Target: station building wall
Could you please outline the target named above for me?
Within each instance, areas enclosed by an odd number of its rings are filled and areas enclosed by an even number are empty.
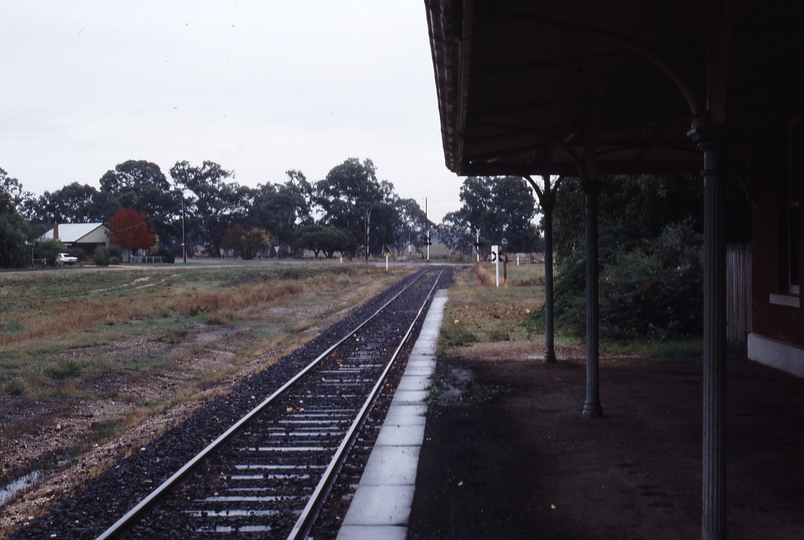
[[[752,149],[750,166],[752,198],[752,331],[748,338],[748,356],[752,359],[804,377],[804,313],[800,295],[800,288],[804,258],[804,229],[798,208],[802,192],[804,141],[796,119],[792,118],[772,136],[766,138],[766,143]]]

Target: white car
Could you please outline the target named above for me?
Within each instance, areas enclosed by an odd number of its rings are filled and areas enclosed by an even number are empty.
[[[66,264],[71,265],[77,262],[77,258],[66,253],[59,253],[56,258],[56,264],[60,266]]]

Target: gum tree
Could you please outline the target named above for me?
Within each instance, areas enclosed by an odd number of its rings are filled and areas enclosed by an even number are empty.
[[[194,166],[185,160],[177,163],[170,169],[171,176],[177,185],[193,194],[186,202],[189,209],[188,213],[196,215],[192,222],[197,228],[198,233],[206,244],[208,252],[214,256],[219,256],[224,232],[231,225],[244,223],[253,197],[253,190],[229,180],[234,177],[234,173],[211,161],[204,161],[201,166]]]

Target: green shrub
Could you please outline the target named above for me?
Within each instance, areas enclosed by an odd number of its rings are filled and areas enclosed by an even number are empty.
[[[68,254],[77,258],[78,263],[88,262],[90,259],[90,255],[87,249],[83,249],[79,247],[74,246],[67,250]]]
[[[55,260],[58,254],[65,251],[63,243],[57,239],[48,239],[38,243],[35,248],[36,258],[41,259],[47,259],[47,263],[52,266],[55,266]]]
[[[701,334],[703,314],[703,282],[699,251],[701,244],[701,236],[694,233],[689,222],[666,225],[658,238],[630,251],[618,255],[616,262],[605,269],[600,278],[600,307],[601,335],[618,339],[628,339],[636,335],[657,339],[676,338]]]
[[[175,263],[175,256],[173,252],[168,248],[164,246],[160,246],[157,255],[162,257],[162,262],[167,263]]]
[[[103,441],[115,435],[123,430],[125,426],[123,421],[117,420],[112,420],[114,421],[104,422],[92,425],[92,431],[89,436],[90,441],[93,442]]]
[[[643,241],[635,246],[622,247],[613,254],[613,260],[605,265],[599,279],[600,335],[605,338],[627,340],[642,337],[657,339],[677,338],[700,335],[702,330],[702,271],[699,252],[702,238],[692,230],[691,223],[687,221],[666,225],[657,238]],[[581,246],[562,261],[561,270],[556,279],[555,294],[556,325],[574,335],[584,336],[586,323],[585,300],[585,246]],[[532,316],[535,320],[543,320],[543,313]]]
[[[94,263],[98,266],[105,267],[109,266],[110,262],[110,258],[109,251],[105,246],[99,246],[94,249],[93,257]]]
[[[120,246],[112,245],[107,248],[109,255],[109,264],[120,264],[122,261],[122,249]]]
[[[600,334],[603,338],[625,340],[644,338],[659,340],[700,336],[702,329],[702,277],[700,254],[702,224],[695,219],[702,205],[703,190],[699,178],[692,176],[643,176],[606,176],[599,197],[598,246],[600,321]],[[556,328],[577,336],[585,335],[586,246],[585,219],[586,194],[577,180],[569,179],[562,184],[557,195],[554,224],[557,267],[554,296],[555,302]]]

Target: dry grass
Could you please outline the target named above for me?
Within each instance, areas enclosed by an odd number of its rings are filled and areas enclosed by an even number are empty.
[[[504,283],[502,266],[500,270],[500,287],[496,286],[495,270],[493,265],[485,263],[455,273],[442,325],[439,355],[471,355],[480,350],[498,355],[500,346],[518,350],[528,350],[537,355],[543,351],[543,335],[533,335],[524,323],[525,319],[542,305],[544,268],[542,264],[508,264],[507,287]],[[575,345],[564,342],[559,336],[560,346]]]
[[[189,343],[207,328],[241,328],[236,345],[216,338],[216,344],[204,343],[204,348],[236,349],[234,365],[241,365],[275,348],[285,334],[297,334],[312,327],[315,319],[303,315],[315,305],[324,302],[323,316],[328,316],[363,299],[409,271],[400,268],[389,274],[376,267],[360,265],[305,265],[297,267],[276,267],[197,268],[168,272],[158,270],[39,273],[17,276],[0,276],[0,388],[0,395],[78,395],[81,388],[109,373],[158,368],[173,369],[191,360],[200,351]],[[141,352],[136,346],[110,361],[89,356],[83,352],[137,336],[165,345],[157,352]],[[283,317],[270,317],[271,309],[283,309]],[[229,374],[219,371],[210,375],[215,381]],[[284,348],[305,341],[296,337],[285,344]],[[70,351],[81,351],[72,358]],[[313,309],[320,317],[322,309]]]
[[[274,280],[268,282],[216,290],[200,290],[195,287],[172,286],[165,283],[136,295],[127,294],[124,298],[113,298],[108,294],[90,294],[62,304],[48,305],[43,302],[32,302],[32,307],[21,311],[13,316],[13,326],[22,330],[8,332],[0,338],[0,351],[8,350],[9,346],[26,342],[48,340],[55,335],[62,337],[80,331],[105,325],[110,326],[142,318],[179,316],[194,317],[203,313],[207,313],[207,322],[214,324],[230,324],[233,315],[243,308],[274,303],[286,297],[300,294],[306,290],[307,284]],[[316,279],[316,285],[322,284]]]
[[[518,267],[509,264],[508,273],[508,286],[496,287],[494,269],[491,264],[477,265],[455,274],[455,284],[451,289],[442,331],[447,346],[462,346],[477,342],[519,340],[528,339],[527,333],[520,322],[543,303],[543,288],[539,285],[533,285],[543,277],[543,267],[539,265],[523,265]]]

